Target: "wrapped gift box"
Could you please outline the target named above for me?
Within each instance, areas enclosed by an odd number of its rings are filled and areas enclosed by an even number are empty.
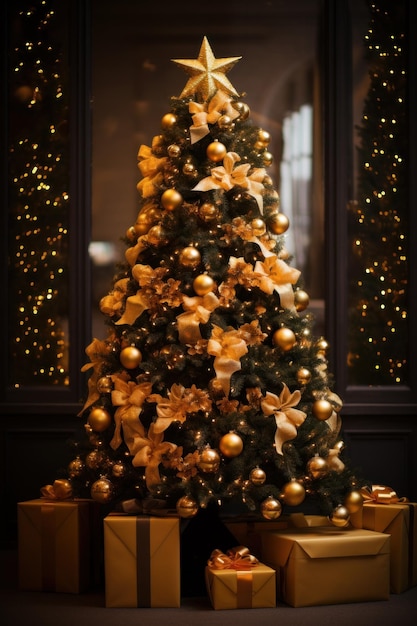
[[[390,539],[389,535],[363,529],[340,529],[335,527],[321,526],[262,533],[262,550],[263,558],[267,564],[277,570],[277,586],[278,598],[293,607],[359,602],[389,599],[389,575]]]
[[[287,528],[289,524],[289,519],[287,515],[276,520],[262,520],[258,519],[254,520],[244,520],[234,519],[225,521],[225,525],[232,534],[238,544],[247,546],[252,554],[259,558],[261,557],[261,542],[260,533],[266,530],[281,530]]]
[[[276,587],[275,570],[265,565],[261,563],[249,570],[239,571],[228,569],[219,570],[206,566],[205,571],[207,592],[214,610],[225,609],[254,608],[270,608],[276,606]]]
[[[389,534],[391,538],[390,573],[390,593],[401,593],[412,587],[417,585],[417,503],[399,503],[389,504],[365,503],[360,511],[351,516],[351,522],[353,526]]]
[[[91,517],[91,503],[86,500],[50,501],[41,499],[18,503],[18,561],[19,587],[24,590],[78,593],[85,591],[91,584],[91,557],[90,540],[92,515]]]
[[[105,603],[107,607],[180,607],[180,526],[178,517],[158,517],[138,515],[109,514],[104,521]]]

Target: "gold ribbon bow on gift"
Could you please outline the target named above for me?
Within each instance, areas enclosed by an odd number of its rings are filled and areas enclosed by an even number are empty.
[[[372,485],[371,488],[367,487],[363,487],[360,491],[363,497],[365,503],[368,502],[372,502],[378,504],[394,504],[400,502],[406,502],[409,500],[406,498],[399,498],[396,492],[388,486],[382,485]]]
[[[227,569],[242,570],[249,570],[258,565],[259,563],[258,559],[250,553],[248,548],[244,546],[237,546],[224,553],[219,549],[213,550],[207,564],[212,569],[222,570]]]
[[[73,492],[71,484],[67,479],[58,479],[54,481],[53,485],[47,485],[41,488],[41,494],[42,498],[52,500],[65,500],[72,499],[73,495]]]

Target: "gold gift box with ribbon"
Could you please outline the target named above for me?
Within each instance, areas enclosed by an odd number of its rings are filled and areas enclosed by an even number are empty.
[[[180,525],[178,517],[157,517],[142,515],[109,514],[104,520],[105,607],[170,607],[175,608],[180,606]]]
[[[385,600],[389,598],[389,535],[363,529],[342,529],[330,526],[317,526],[262,533],[262,553],[264,561],[277,571],[277,594],[279,599],[289,605],[295,607],[361,602],[377,600]]]
[[[276,587],[275,570],[261,563],[251,554],[246,546],[237,546],[225,554],[218,550],[213,551],[205,570],[206,589],[214,610],[252,608],[271,608],[276,607]]]
[[[87,590],[91,582],[90,536],[92,531],[91,524],[91,503],[86,500],[49,501],[42,498],[18,503],[18,571],[19,587],[24,590],[39,591],[51,591],[77,594]]]
[[[391,593],[399,594],[412,587],[417,585],[417,503],[411,503],[400,497],[390,488],[383,485],[373,485],[371,490],[363,490],[364,504],[361,510],[351,515],[351,522],[354,527],[367,529],[389,534],[391,539],[390,568],[390,589]]]

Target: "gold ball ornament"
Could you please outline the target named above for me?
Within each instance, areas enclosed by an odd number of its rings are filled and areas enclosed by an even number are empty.
[[[312,376],[310,371],[308,368],[302,367],[297,372],[296,376],[299,383],[300,384],[304,386],[307,385],[310,381]]]
[[[98,450],[93,450],[87,454],[85,458],[85,463],[88,468],[94,470],[101,469],[99,468],[104,467],[106,461],[106,457],[104,453]]]
[[[268,227],[273,234],[280,235],[284,234],[288,230],[289,226],[289,218],[282,213],[277,213],[268,218],[267,223]]]
[[[322,337],[316,342],[317,353],[320,355],[325,356],[326,356],[329,346],[327,340]]]
[[[104,376],[100,378],[99,378],[96,384],[97,391],[101,394],[107,394],[111,392],[113,388],[113,384],[110,376]]]
[[[119,462],[115,462],[112,467],[112,475],[117,478],[123,478],[126,474],[126,467],[123,463]]]
[[[242,102],[233,102],[232,104],[233,108],[238,111],[240,120],[244,121],[249,118],[250,113],[250,109],[248,105],[246,103]]]
[[[159,246],[163,245],[167,242],[167,238],[163,229],[160,224],[156,224],[150,228],[147,234],[147,240],[151,245]]]
[[[242,452],[243,448],[243,442],[241,438],[237,433],[231,431],[226,434],[220,439],[219,446],[220,450],[224,456],[228,458],[232,458],[238,456]]]
[[[101,407],[95,407],[91,409],[88,418],[88,423],[91,427],[94,432],[103,432],[108,429],[112,422],[112,418],[110,413],[105,409]]]
[[[252,469],[249,475],[250,482],[254,485],[260,485],[264,484],[266,480],[266,476],[265,472],[261,468],[257,467],[253,469]]]
[[[77,457],[69,463],[68,468],[68,473],[70,477],[71,478],[75,478],[81,476],[85,470],[85,465],[81,458]]]
[[[328,465],[327,461],[318,455],[317,455],[308,460],[306,467],[308,474],[311,478],[315,479],[319,479],[324,477],[328,472]]]
[[[220,464],[220,457],[217,451],[211,448],[206,448],[200,453],[197,465],[200,470],[205,473],[213,473],[218,471]]]
[[[201,261],[201,255],[198,249],[192,246],[186,246],[180,253],[179,260],[181,264],[185,267],[194,268],[198,266]]]
[[[314,417],[320,421],[325,421],[330,418],[333,412],[333,406],[328,400],[324,399],[315,400],[312,406],[312,410]]]
[[[120,353],[120,361],[123,366],[127,369],[135,369],[141,363],[142,359],[142,355],[139,349],[134,346],[128,346],[122,349]]]
[[[209,202],[205,202],[200,206],[199,211],[199,215],[202,220],[206,222],[210,222],[218,219],[218,210],[215,204]]]
[[[308,307],[309,303],[309,297],[308,293],[303,290],[299,289],[297,289],[294,294],[294,300],[295,306],[297,311],[300,312],[304,310]]]
[[[218,141],[214,141],[207,146],[206,152],[207,156],[210,160],[214,162],[218,162],[222,161],[225,156],[227,152],[226,146],[222,143]]]
[[[342,505],[338,505],[333,511],[329,518],[332,524],[337,527],[345,527],[349,525],[350,517],[349,511],[346,507]]]
[[[344,505],[349,513],[349,514],[353,514],[361,510],[363,506],[363,498],[362,494],[358,491],[351,491],[345,498]]]
[[[213,291],[215,283],[213,279],[209,275],[205,274],[201,274],[194,279],[193,284],[193,288],[196,294],[200,296],[203,296],[212,291]]]
[[[105,504],[109,502],[113,499],[114,495],[114,489],[113,485],[110,480],[102,477],[93,483],[90,491],[92,499],[97,502],[101,504]]]
[[[255,218],[251,221],[251,225],[252,231],[255,236],[262,236],[266,231],[266,225],[264,221],[260,218]]]
[[[181,194],[176,190],[171,188],[164,191],[161,197],[161,202],[164,208],[168,211],[172,211],[179,207],[183,203],[183,198]]]
[[[230,116],[224,114],[218,118],[217,123],[220,129],[225,130],[232,130],[234,126],[234,122]]]
[[[192,498],[188,496],[183,496],[177,501],[176,506],[176,510],[180,517],[185,518],[190,518],[194,517],[197,513],[199,508],[197,502]]]
[[[260,508],[261,513],[264,518],[268,520],[274,520],[280,517],[282,510],[282,506],[280,502],[276,499],[271,496],[265,500],[261,503]]]
[[[168,146],[167,151],[168,155],[172,158],[176,158],[180,156],[181,152],[181,149],[179,145],[175,144],[170,144],[172,145]]]
[[[296,337],[293,331],[286,327],[282,327],[274,332],[272,339],[274,344],[275,345],[281,348],[284,352],[288,351],[292,349],[296,343]]]
[[[262,143],[265,147],[268,146],[271,137],[269,132],[263,129],[259,129],[258,134],[258,141]]]
[[[161,123],[161,127],[164,129],[169,129],[174,126],[177,122],[177,118],[174,114],[170,113],[166,113],[162,118]]]
[[[268,167],[272,165],[273,161],[273,157],[272,153],[268,151],[264,151],[262,155],[262,159],[265,167]]]
[[[282,489],[281,498],[286,505],[291,506],[298,506],[304,501],[306,494],[304,486],[299,482],[294,479],[284,485]]]
[[[126,238],[130,241],[128,242],[132,242],[136,240],[138,235],[137,234],[134,226],[130,226],[127,230],[125,234]]]

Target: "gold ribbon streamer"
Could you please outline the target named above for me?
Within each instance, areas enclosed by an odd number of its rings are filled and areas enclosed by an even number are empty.
[[[270,392],[266,392],[266,396],[261,401],[261,406],[263,413],[267,416],[274,415],[277,427],[275,434],[275,444],[277,453],[282,454],[282,445],[287,441],[293,439],[297,436],[297,428],[303,423],[306,418],[306,413],[293,407],[299,404],[301,397],[301,393],[298,389],[292,393],[284,382],[283,387],[279,397]]]
[[[123,325],[125,324],[132,325],[135,321],[143,312],[149,308],[149,302],[146,296],[143,292],[143,290],[138,290],[136,294],[127,298],[124,312],[120,319],[114,324],[119,325]]]
[[[185,310],[185,312],[177,316],[179,337],[180,343],[195,345],[201,338],[200,327],[200,323],[207,323],[210,317],[212,311],[216,309],[219,305],[219,301],[217,296],[211,292],[202,297],[189,297],[184,295],[182,305]]]
[[[408,502],[408,498],[399,498],[396,492],[388,486],[382,485],[372,485],[371,488],[365,487],[360,490],[360,492],[363,496],[364,502],[372,502],[378,504],[394,504],[400,502]]]
[[[248,349],[245,341],[239,335],[237,330],[224,330],[214,324],[211,337],[208,342],[207,348],[207,352],[215,357],[213,365],[218,379],[226,396],[228,396],[230,389],[230,380],[233,373],[241,369],[240,357],[247,353]]]
[[[230,569],[244,571],[250,570],[258,565],[259,563],[258,559],[250,553],[249,549],[245,546],[236,546],[225,553],[218,549],[213,550],[207,563],[210,568],[220,570]]]

